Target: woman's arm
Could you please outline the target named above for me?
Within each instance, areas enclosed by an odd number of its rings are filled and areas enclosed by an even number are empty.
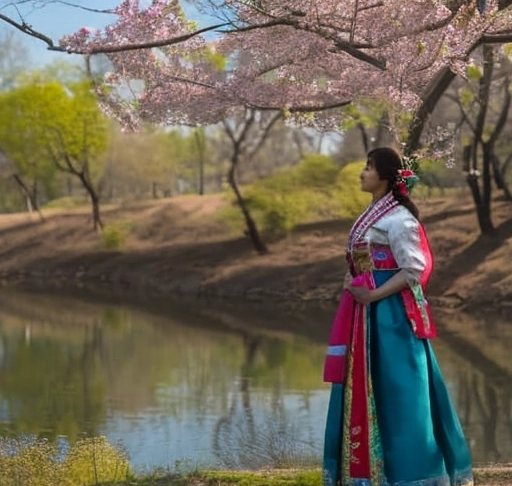
[[[365,305],[385,298],[391,295],[402,291],[408,284],[406,277],[406,271],[401,270],[394,275],[381,286],[374,289],[370,289],[366,287],[357,287],[349,286],[348,289],[357,301]]]

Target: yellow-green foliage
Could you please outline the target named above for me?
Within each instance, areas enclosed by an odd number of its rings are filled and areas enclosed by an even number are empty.
[[[123,480],[127,479],[131,474],[129,462],[125,456],[117,449],[107,442],[106,437],[98,437],[94,438],[80,440],[74,445],[61,465],[62,475],[66,485],[94,485]]]
[[[278,238],[287,234],[300,223],[317,216],[328,217],[333,215],[332,198],[335,187],[336,175],[339,169],[330,157],[320,155],[310,155],[301,161],[296,167],[277,172],[247,188],[246,193],[246,198],[249,208],[253,211],[265,234],[271,238]]]
[[[123,248],[125,244],[127,238],[131,230],[131,224],[126,221],[114,221],[105,226],[101,234],[101,246],[106,249],[114,250]]]
[[[283,171],[253,185],[246,190],[246,200],[249,207],[255,214],[263,230],[269,237],[274,238],[282,237],[288,233],[301,221],[307,216],[309,208],[306,191],[301,189],[296,178],[287,171]]]
[[[85,198],[81,197],[61,197],[52,200],[48,202],[45,206],[45,208],[67,209],[84,206],[89,204]]]
[[[370,201],[369,194],[362,192],[360,188],[360,175],[365,165],[365,162],[355,162],[347,165],[342,169],[338,175],[336,182],[339,207],[339,215],[343,218],[353,218],[359,214],[367,206]]]
[[[223,486],[231,485],[242,486],[322,486],[322,476],[320,470],[273,470],[266,472],[241,472],[237,471],[229,472],[217,471],[199,474],[200,479],[201,484]]]
[[[246,203],[254,219],[267,238],[280,238],[291,232],[298,224],[321,219],[345,218],[352,219],[359,214],[370,203],[370,195],[361,191],[360,176],[366,162],[354,162],[340,169],[329,156],[315,154],[304,158],[297,166],[279,171],[243,189]],[[235,206],[223,212],[221,218],[223,222],[239,230],[244,224],[240,209]]]
[[[285,236],[299,224],[308,221],[340,217],[345,218],[352,218],[361,212],[369,202],[369,196],[360,190],[360,174],[364,166],[363,162],[352,163],[341,169],[327,156],[315,154],[306,157],[295,167],[279,171],[243,189],[245,200],[254,219],[267,238],[279,238]],[[222,222],[239,229],[244,225],[240,209],[234,206],[221,215]]]
[[[59,460],[58,448],[45,440],[32,441],[14,440],[3,440],[0,444],[0,485],[5,486],[70,486],[95,485],[110,482],[125,480],[132,477],[129,462],[123,453],[108,443],[104,437],[80,440],[71,447],[64,460]]]
[[[23,445],[10,441],[1,443],[0,456],[0,483],[3,486],[52,486],[58,484],[57,482],[60,477],[57,465],[55,459],[57,451],[55,447],[44,441],[38,443],[27,445]]]
[[[304,188],[317,189],[321,191],[325,191],[332,187],[334,181],[340,169],[333,161],[330,157],[319,154],[310,154],[303,159],[292,171],[294,171],[296,175],[298,184]]]

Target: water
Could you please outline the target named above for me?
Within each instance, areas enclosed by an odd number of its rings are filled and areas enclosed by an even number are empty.
[[[90,436],[105,435],[111,443],[122,442],[135,469],[150,470],[160,466],[183,470],[195,467],[254,468],[319,463],[329,388],[321,379],[325,345],[334,309],[305,309],[290,311],[252,307],[241,308],[194,304],[118,302],[5,292],[0,293],[0,433],[8,437],[28,434],[73,442],[84,434]],[[467,435],[475,463],[512,462],[512,366],[509,357],[512,340],[511,322],[502,317],[482,318],[458,315],[438,317],[442,337],[433,344]]]

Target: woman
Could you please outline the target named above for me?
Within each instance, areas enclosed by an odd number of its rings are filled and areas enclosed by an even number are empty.
[[[350,270],[345,280],[345,290],[332,328],[324,373],[325,381],[333,383],[327,419],[324,459],[324,485],[329,486],[456,486],[473,484],[470,453],[429,341],[436,333],[428,304],[422,293],[433,269],[431,253],[422,225],[418,221],[418,210],[407,194],[417,177],[411,171],[403,169],[401,157],[391,148],[379,148],[369,152],[367,164],[361,175],[361,189],[373,195],[372,202],[355,223],[350,233],[347,254]]]

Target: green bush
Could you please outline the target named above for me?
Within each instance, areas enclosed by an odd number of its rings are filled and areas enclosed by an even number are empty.
[[[56,459],[57,455],[57,448],[46,441],[30,442],[26,442],[14,440],[2,440],[0,447],[0,483],[3,486],[53,486],[57,484],[61,476]]]
[[[296,174],[297,180],[301,187],[324,191],[328,191],[333,185],[340,170],[331,157],[320,154],[310,154],[300,161],[300,162],[296,167],[292,169]]]
[[[131,476],[130,465],[128,460],[125,455],[118,449],[108,443],[105,437],[96,437],[79,440],[71,449],[67,455],[61,466],[63,479],[66,481],[60,484],[69,486],[81,484],[88,484],[95,485],[125,480]]]
[[[246,204],[252,216],[266,238],[277,239],[287,235],[299,224],[319,219],[352,218],[361,212],[369,202],[369,195],[361,192],[359,178],[365,162],[358,162],[347,165],[341,171],[331,158],[323,155],[308,155],[297,166],[279,171],[243,189]],[[244,219],[235,202],[232,207],[222,213],[222,220],[239,229],[244,228]]]
[[[123,248],[131,230],[131,224],[126,221],[117,221],[107,224],[103,229],[101,235],[101,246],[106,249],[113,250],[118,250]]]
[[[339,206],[338,215],[343,218],[347,218],[351,219],[359,215],[370,202],[370,195],[361,191],[360,186],[360,175],[365,166],[366,162],[354,162],[345,166],[340,172],[336,180],[336,199]]]
[[[86,198],[82,197],[63,197],[54,199],[45,204],[45,208],[62,209],[69,209],[83,206],[89,204]]]
[[[64,458],[60,458],[58,448],[46,440],[0,439],[0,485],[5,486],[62,486],[95,485],[118,481],[122,481],[133,477],[128,460],[123,452],[108,443],[104,437],[83,439],[74,444],[67,453]]]
[[[295,226],[306,218],[310,212],[311,207],[308,203],[307,191],[300,186],[299,179],[293,169],[287,169],[276,173],[258,182],[247,188],[245,196],[247,205],[267,238],[274,239],[280,238],[288,234]]]
[[[249,209],[253,212],[265,235],[272,239],[280,238],[287,235],[299,224],[318,217],[332,217],[336,214],[333,204],[333,192],[335,188],[336,177],[339,169],[330,157],[318,154],[313,154],[306,157],[295,167],[279,171],[247,188],[246,193],[246,199]]]

